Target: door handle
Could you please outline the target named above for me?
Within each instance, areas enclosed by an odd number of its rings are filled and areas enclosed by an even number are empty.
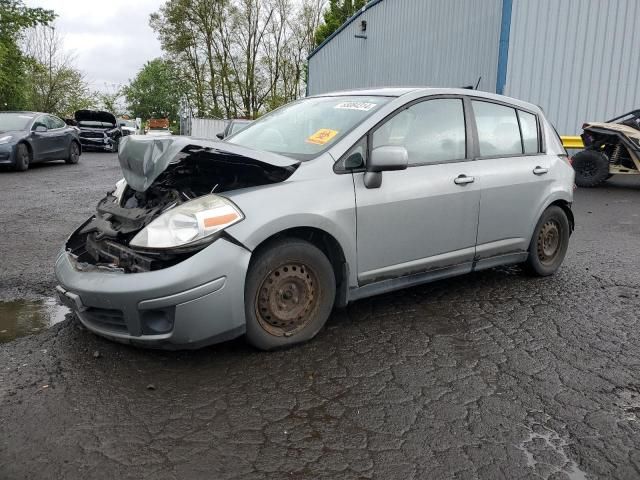
[[[536,175],[542,175],[548,173],[549,169],[538,166],[537,166],[533,169],[533,173]]]
[[[454,179],[454,183],[458,185],[464,185],[472,183],[475,181],[475,178],[471,176],[467,176],[463,174],[462,174],[458,176],[458,177]]]

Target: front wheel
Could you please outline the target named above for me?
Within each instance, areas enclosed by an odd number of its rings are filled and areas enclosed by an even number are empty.
[[[24,143],[17,144],[16,153],[16,161],[15,166],[16,170],[21,171],[25,171],[28,169],[31,159],[31,155],[28,148]]]
[[[111,147],[111,153],[118,153],[119,149],[120,138],[119,137],[115,139],[114,140]]]
[[[563,209],[557,206],[551,206],[545,210],[537,224],[532,237],[528,251],[529,255],[525,265],[527,270],[532,274],[538,276],[546,276],[551,275],[556,272],[562,263],[566,254],[568,247],[570,232],[569,222],[566,214]]]
[[[245,287],[246,336],[249,343],[262,350],[270,350],[285,347],[309,340],[315,336],[325,324],[334,304],[336,286],[334,272],[328,259],[322,251],[310,243],[296,239],[284,239],[273,242],[257,254],[250,264]]]

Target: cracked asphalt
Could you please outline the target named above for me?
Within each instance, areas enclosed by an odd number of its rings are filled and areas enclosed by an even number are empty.
[[[574,208],[577,225],[565,264],[555,276],[543,279],[528,278],[516,267],[491,270],[360,301],[334,314],[314,342],[276,353],[257,352],[239,340],[197,351],[172,353],[141,350],[105,341],[80,328],[71,318],[43,333],[0,345],[0,479],[88,478],[219,479],[441,479],[527,479],[640,478],[640,178],[612,178],[603,188],[577,191]],[[47,165],[22,174],[0,172],[0,299],[50,293],[54,283],[52,262],[66,235],[93,210],[94,205],[119,177],[116,158],[107,154],[85,154],[77,166]]]

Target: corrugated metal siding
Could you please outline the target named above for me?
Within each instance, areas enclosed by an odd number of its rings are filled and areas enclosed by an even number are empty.
[[[209,119],[193,118],[191,121],[191,131],[190,136],[198,138],[217,140],[216,135],[224,130],[228,121],[216,119]]]
[[[561,134],[578,134],[584,121],[603,121],[640,106],[640,41],[638,37],[638,26],[640,22],[640,0],[514,0],[513,6],[506,88],[505,94],[540,105]]]
[[[309,95],[344,89],[384,86],[431,86],[458,87],[475,84],[481,75],[482,79],[479,89],[490,91],[495,90],[502,0],[384,0],[366,11],[312,56],[309,61]],[[360,33],[361,20],[367,20],[367,39],[358,39],[353,36]]]

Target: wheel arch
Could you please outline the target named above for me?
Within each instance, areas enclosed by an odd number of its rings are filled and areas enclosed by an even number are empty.
[[[567,216],[569,223],[570,229],[570,233],[574,232],[575,226],[575,218],[571,208],[571,203],[566,200],[562,199],[558,199],[549,204],[545,209],[545,210],[551,206],[559,206],[564,211]]]
[[[273,241],[285,238],[293,238],[303,240],[308,242],[320,249],[328,258],[332,266],[336,282],[336,296],[334,304],[335,307],[345,307],[348,301],[349,267],[343,247],[333,235],[326,231],[317,227],[305,226],[297,226],[282,230],[269,236],[261,241],[253,250],[251,255],[250,266],[257,253],[268,247]]]

